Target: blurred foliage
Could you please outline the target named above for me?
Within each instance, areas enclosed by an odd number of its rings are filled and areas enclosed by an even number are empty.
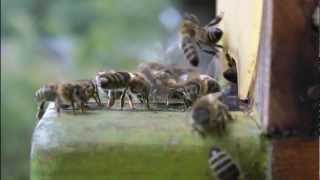
[[[29,159],[32,131],[36,124],[35,118],[36,104],[33,96],[36,89],[48,82],[72,79],[92,78],[98,70],[110,68],[115,69],[134,69],[139,62],[139,53],[143,52],[156,41],[163,39],[167,32],[159,22],[158,16],[161,11],[170,5],[169,0],[141,0],[137,1],[127,0],[106,0],[1,0],[1,113],[1,179],[15,180],[20,179],[29,179]]]

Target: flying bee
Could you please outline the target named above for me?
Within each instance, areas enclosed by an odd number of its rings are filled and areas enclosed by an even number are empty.
[[[106,71],[104,72],[98,72],[97,77],[96,75],[96,80],[98,87],[104,91],[104,92],[109,93],[110,90],[122,90],[122,93],[120,98],[121,104],[121,109],[123,109],[125,96],[128,96],[130,108],[133,109],[133,104],[132,100],[133,100],[131,93],[137,95],[141,96],[147,108],[150,109],[149,100],[149,95],[150,87],[149,83],[144,76],[140,73],[135,73],[120,71]],[[107,106],[110,109],[113,104],[108,103]]]
[[[193,121],[192,125],[195,131],[196,130],[201,136],[205,137],[208,133],[209,134],[216,132],[220,134],[222,134],[226,129],[226,125],[228,121],[232,121],[233,119],[230,113],[229,112],[228,107],[224,104],[218,99],[221,95],[221,93],[216,93],[214,94],[209,94],[205,96],[202,97],[195,102],[192,108],[192,117]]]
[[[215,146],[214,146],[210,149],[209,154],[209,158],[208,162],[210,173],[211,176],[218,180],[238,180],[240,175],[240,169],[239,167],[228,153]]]
[[[217,44],[217,43],[221,38],[223,34],[222,30],[215,26],[222,20],[222,15],[217,16],[211,21],[206,25],[202,27],[199,20],[195,15],[191,14],[185,14],[184,18],[180,26],[179,30],[180,42],[180,46],[183,51],[185,58],[191,65],[195,66],[199,66],[199,57],[196,46],[197,46],[203,51],[210,54],[214,55],[218,53],[218,47],[221,48],[223,47]],[[203,45],[210,47],[210,50],[204,48]]]

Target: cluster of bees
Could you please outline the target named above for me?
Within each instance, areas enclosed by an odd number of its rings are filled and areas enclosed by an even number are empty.
[[[192,14],[186,14],[181,24],[179,33],[180,39],[180,46],[183,52],[185,59],[191,66],[187,67],[178,65],[166,65],[158,63],[144,63],[139,65],[137,72],[119,71],[110,70],[98,72],[92,80],[81,80],[45,85],[36,91],[36,99],[38,103],[37,119],[41,119],[44,113],[46,102],[55,102],[55,107],[58,113],[67,104],[71,105],[73,112],[76,113],[76,107],[85,113],[89,99],[93,98],[98,105],[103,106],[99,96],[99,91],[105,93],[107,98],[106,108],[110,109],[114,104],[116,99],[120,99],[121,110],[123,109],[126,98],[131,109],[134,109],[133,99],[135,98],[145,105],[146,109],[151,110],[150,101],[154,102],[165,101],[166,105],[170,106],[172,98],[180,100],[185,110],[190,107],[192,107],[193,128],[203,136],[213,131],[224,132],[228,121],[232,121],[233,119],[229,112],[228,107],[219,100],[222,90],[218,81],[212,77],[206,74],[201,74],[197,69],[200,60],[197,49],[215,56],[223,47],[216,43],[223,37],[223,31],[216,26],[222,19],[222,15],[217,16],[205,26],[201,26],[198,18]],[[218,179],[222,179],[226,176],[236,179],[239,175],[239,169],[227,154],[218,148],[214,148],[210,151],[209,160],[209,166]],[[236,65],[234,60],[226,53],[229,68],[222,75],[231,82],[237,83]]]

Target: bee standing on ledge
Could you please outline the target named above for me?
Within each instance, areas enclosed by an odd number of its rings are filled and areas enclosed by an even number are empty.
[[[217,16],[211,21],[206,25],[202,27],[199,20],[195,15],[191,14],[185,14],[184,18],[180,26],[179,32],[180,40],[180,47],[182,48],[185,58],[190,64],[194,66],[198,66],[199,62],[199,56],[197,52],[196,45],[203,51],[210,54],[214,55],[218,52],[217,47],[223,48],[221,46],[216,44],[221,38],[223,34],[222,30],[215,26],[217,24],[222,20],[222,15]],[[210,50],[205,49],[201,46],[204,45],[210,47]]]
[[[131,93],[135,94],[140,96],[144,102],[147,108],[150,109],[149,100],[149,96],[150,86],[148,82],[144,77],[143,75],[139,73],[135,73],[120,71],[114,72],[116,71],[107,71],[103,72],[98,72],[96,77],[96,81],[99,88],[101,88],[104,92],[109,93],[110,90],[122,90],[122,93],[120,98],[121,104],[121,109],[123,109],[125,96],[127,95],[129,100],[129,104],[132,110],[134,108],[133,105]],[[109,109],[113,105],[108,103],[107,106]],[[129,89],[129,93],[127,92]]]
[[[226,126],[228,121],[232,121],[233,119],[230,113],[229,112],[228,107],[224,104],[218,99],[220,97],[221,93],[216,93],[214,94],[210,94],[202,97],[196,101],[192,108],[192,118],[193,122],[192,125],[194,129],[195,130],[201,135],[204,137],[208,134],[212,133],[217,132],[221,134],[226,131]]]
[[[218,180],[238,180],[240,175],[240,170],[238,166],[231,157],[230,155],[220,149],[220,148],[213,146],[210,151],[209,154],[209,158],[208,162],[211,176],[215,177]]]
[[[45,85],[37,90],[35,94],[36,100],[38,104],[38,111],[36,116],[38,120],[41,119],[45,111],[45,102],[55,102],[55,106],[58,113],[60,113],[60,108],[68,105],[64,103],[70,104],[74,113],[75,113],[75,108],[74,103],[76,103],[80,108],[83,113],[85,110],[85,104],[87,104],[90,98],[94,98],[97,104],[101,106],[101,102],[97,90],[97,86],[93,80],[79,80],[75,81],[62,83],[51,84]]]
[[[60,108],[65,105],[68,104],[72,106],[73,113],[75,113],[75,103],[79,106],[82,112],[86,111],[85,110],[85,106],[84,108],[87,98],[86,93],[84,88],[77,84],[66,82],[68,83],[62,83],[45,85],[37,90],[35,94],[37,103],[38,105],[38,111],[36,116],[38,120],[41,119],[45,111],[45,103],[48,102],[55,102],[55,107],[57,112],[60,113]]]

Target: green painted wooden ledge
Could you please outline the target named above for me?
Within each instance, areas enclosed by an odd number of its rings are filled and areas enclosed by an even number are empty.
[[[233,113],[237,120],[228,127],[228,135],[221,137],[216,137],[203,139],[199,135],[192,131],[189,121],[189,113],[184,112],[144,111],[140,110],[134,111],[120,111],[94,110],[82,115],[74,115],[64,112],[58,117],[53,108],[51,103],[47,111],[35,128],[32,141],[31,160],[31,180],[98,180],[102,179],[121,180],[183,180],[209,180],[207,162],[209,149],[213,144],[222,147],[232,155],[238,162],[243,172],[242,179],[263,180],[265,176],[267,160],[266,143],[261,137],[254,121],[246,119],[239,113]]]

